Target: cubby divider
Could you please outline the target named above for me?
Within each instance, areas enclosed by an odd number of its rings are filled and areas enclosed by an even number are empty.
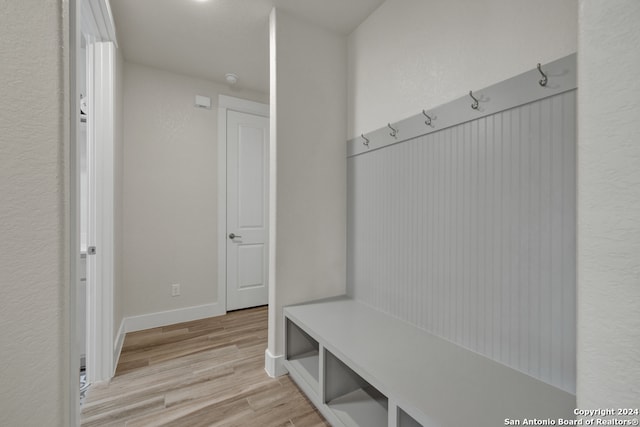
[[[303,330],[289,319],[286,319],[286,353],[285,357],[289,364],[301,373],[309,384],[317,390],[319,382],[319,343]]]

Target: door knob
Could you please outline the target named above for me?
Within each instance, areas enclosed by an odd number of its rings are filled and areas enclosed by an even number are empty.
[[[229,239],[241,238],[242,237],[241,235],[237,235],[233,233],[230,233],[228,237],[229,237]]]

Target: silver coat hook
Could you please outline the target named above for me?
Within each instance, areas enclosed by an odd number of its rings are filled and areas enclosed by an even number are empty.
[[[472,91],[469,91],[469,95],[473,100],[474,101],[471,105],[471,108],[475,110],[478,110],[479,108],[479,100],[473,96]]]
[[[388,123],[388,127],[393,131],[391,133],[390,131],[390,136],[394,137],[395,139],[397,136],[397,129],[393,128],[390,124],[391,123]]]
[[[540,62],[537,65],[538,72],[539,71],[542,76],[543,77],[539,80],[539,84],[544,87],[545,86],[546,86],[548,80],[546,74],[542,71]]]
[[[431,118],[429,115],[428,116],[426,112],[423,108],[422,113],[426,118],[428,120],[425,120],[425,125],[430,126],[431,126],[432,119]]]
[[[363,135],[365,134],[361,134],[361,138],[365,141],[363,141],[363,145],[367,146],[368,148],[370,140]]]

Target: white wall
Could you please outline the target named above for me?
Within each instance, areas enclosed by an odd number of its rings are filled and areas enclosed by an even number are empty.
[[[540,62],[544,64],[577,51],[577,0],[458,0],[454,1],[398,0],[387,0],[349,36],[348,117],[348,139],[419,113],[424,109],[437,106],[467,94],[469,90],[477,90],[533,68]]]
[[[255,92],[231,91],[228,87],[131,63],[124,62],[124,209],[123,226],[124,316],[134,316],[214,303],[217,299],[217,102],[219,93],[266,103],[267,95]],[[195,94],[209,96],[212,100],[212,110],[194,108]],[[182,296],[170,297],[170,284],[182,284]]]
[[[271,17],[271,145],[272,166],[277,165],[272,180],[270,252],[275,258],[270,266],[270,288],[269,351],[274,355],[281,355],[283,351],[283,330],[282,307],[289,304],[346,293],[346,39],[275,9]]]
[[[640,50],[640,3],[635,0],[618,0],[610,2],[584,1],[580,2],[579,60],[578,181],[578,360],[577,396],[579,408],[637,407],[640,400],[640,270],[640,104]]]
[[[10,1],[0,3],[0,145],[0,287],[3,291],[0,316],[0,426],[58,426],[69,425],[69,333],[67,300],[69,296],[68,277],[65,271],[69,259],[65,221],[66,202],[64,157],[68,147],[64,119],[68,116],[65,106],[65,55],[70,44],[63,36],[69,3],[57,1],[35,2]]]

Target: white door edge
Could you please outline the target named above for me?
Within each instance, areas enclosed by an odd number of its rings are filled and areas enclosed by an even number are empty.
[[[88,255],[87,260],[87,378],[90,383],[107,381],[113,376],[115,369],[113,365],[113,304],[114,282],[114,120],[113,116],[115,81],[115,45],[111,42],[94,42],[87,45],[88,66],[87,81],[88,107],[87,128],[89,191],[94,194],[89,196],[93,207],[89,209],[89,226],[88,245],[97,247],[96,255]],[[90,170],[90,152],[93,152],[93,163]]]
[[[258,115],[265,117],[269,117],[269,105],[221,94],[218,98],[218,285],[217,302],[220,306],[224,314],[227,310],[226,293],[227,272],[226,274],[227,258],[226,254],[227,236],[226,232],[227,224],[227,166],[226,162],[227,154],[226,144],[227,136],[227,111],[234,111]]]

